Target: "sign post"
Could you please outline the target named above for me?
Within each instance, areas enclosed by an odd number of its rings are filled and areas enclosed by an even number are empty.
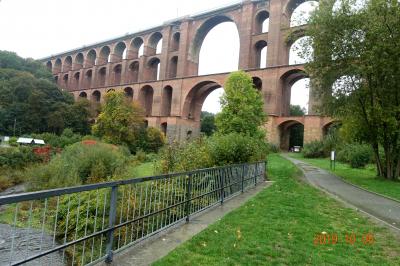
[[[330,168],[332,171],[332,167],[334,171],[335,169],[335,161],[336,157],[335,159],[336,156],[335,151],[331,151],[330,164]]]

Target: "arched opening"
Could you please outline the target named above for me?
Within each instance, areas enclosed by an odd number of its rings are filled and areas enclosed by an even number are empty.
[[[114,92],[115,92],[115,89],[109,89],[108,88],[107,93]]]
[[[152,115],[152,111],[153,99],[154,91],[152,87],[148,85],[145,85],[140,91],[139,96],[139,100],[141,104],[145,111],[145,115],[147,116],[151,116]]]
[[[123,42],[119,42],[115,47],[114,52],[115,60],[113,60],[117,62],[120,61],[124,59],[126,59],[127,55],[127,51],[126,44]]]
[[[85,88],[91,88],[92,84],[92,80],[93,72],[92,70],[88,70],[85,75]]]
[[[67,74],[66,73],[63,77],[63,86],[64,88],[68,88],[69,79],[69,75]]]
[[[324,138],[328,136],[329,135],[333,135],[333,136],[337,135],[339,128],[340,130],[341,124],[339,121],[332,121],[324,125],[322,129],[323,135]]]
[[[109,62],[110,62],[111,52],[109,47],[108,46],[104,46],[101,50],[99,56],[97,64],[100,65],[105,64]]]
[[[74,83],[73,85],[74,89],[78,89],[79,87],[80,76],[80,72],[76,72],[74,75]]]
[[[87,93],[86,92],[82,92],[79,94],[79,98],[82,98],[87,99]]]
[[[167,135],[167,129],[168,127],[167,122],[165,122],[161,124],[161,130],[166,137]]]
[[[178,56],[175,56],[171,58],[169,69],[169,78],[175,78],[177,75],[178,60]]]
[[[124,93],[126,98],[130,101],[134,100],[133,99],[133,97],[134,93],[132,88],[130,87],[128,87],[124,89]]]
[[[142,38],[138,37],[134,38],[136,39],[133,39],[130,45],[130,49],[128,58],[131,59],[137,59],[144,54],[144,43]]]
[[[262,11],[258,13],[256,17],[255,34],[259,34],[268,32],[269,30],[269,13],[266,11]]]
[[[160,76],[160,59],[156,57],[155,57],[150,60],[148,65],[149,71],[149,80],[159,80]]]
[[[98,92],[97,90],[93,92],[92,95],[91,100],[95,102],[100,102],[101,98],[101,94],[99,90]]]
[[[129,83],[134,83],[138,82],[139,70],[139,62],[137,61],[133,62],[129,65],[128,77]]]
[[[58,76],[54,76],[54,81],[58,86]]]
[[[307,115],[309,108],[310,84],[310,80],[304,71],[298,69],[294,69],[284,74],[281,78],[282,93],[282,97],[281,101],[282,103],[281,116],[290,116],[291,106],[299,106],[301,110],[305,110],[305,115]]]
[[[202,111],[208,111],[206,112],[216,113],[220,112],[219,98],[223,91],[222,87],[217,82],[213,81],[204,81],[194,86],[186,96],[182,112],[183,117],[187,119],[192,120],[196,122],[200,122],[201,114]],[[217,102],[217,105],[213,104],[213,103]]]
[[[122,70],[122,66],[123,65],[119,64],[115,66],[113,70],[114,77],[113,81],[114,80],[113,84],[116,85],[117,85],[121,84]]]
[[[63,72],[66,72],[71,70],[72,68],[72,58],[71,56],[67,56],[64,61],[63,68]]]
[[[62,68],[62,62],[60,58],[57,58],[54,65],[54,73],[57,73],[61,72]]]
[[[179,50],[180,38],[180,34],[181,33],[177,32],[173,34],[171,45],[171,50],[172,52],[177,51]]]
[[[49,60],[46,64],[47,69],[52,72],[53,68],[51,60],[50,62]]]
[[[86,58],[86,65],[87,67],[91,67],[97,64],[97,54],[95,50],[93,49],[89,51]]]
[[[280,149],[284,151],[288,151],[292,150],[296,146],[302,147],[304,143],[304,125],[298,121],[294,120],[289,120],[291,121],[286,121],[279,125],[278,130],[279,128],[280,140]]]
[[[156,32],[154,33],[153,33],[149,40],[148,54],[146,55],[151,56],[157,54],[161,54],[162,50],[162,39],[163,37],[161,33],[160,32]]]
[[[289,57],[289,65],[304,64],[312,61],[313,59],[313,54],[312,41],[311,37],[307,36],[305,36],[298,39],[290,46]]]
[[[253,77],[252,80],[253,80],[253,84],[254,88],[258,90],[258,91],[262,91],[262,81],[261,79],[257,77]]]
[[[82,53],[78,53],[75,58],[74,69],[79,69],[83,67],[84,59],[84,57]]]
[[[317,1],[306,1],[302,0],[304,1],[298,1],[297,0],[298,4],[293,6],[294,8],[291,14],[290,21],[290,27],[302,26],[303,25],[308,24],[310,18],[313,12],[318,8],[319,4]]]
[[[172,100],[173,92],[173,88],[170,86],[166,86],[163,90],[162,98],[162,102],[161,115],[164,116],[170,116],[171,114]]]
[[[238,30],[236,25],[231,18],[224,16],[216,16],[204,22],[198,29],[189,50],[189,58],[193,63],[194,68],[191,74],[195,75],[197,74],[202,75],[235,71],[238,69],[240,42]]]
[[[98,86],[100,87],[104,87],[106,82],[106,79],[107,71],[106,67],[103,67],[99,70],[98,75]]]
[[[257,42],[255,45],[255,67],[258,68],[266,68],[267,64],[267,52],[268,46],[267,42],[262,40],[262,41]]]

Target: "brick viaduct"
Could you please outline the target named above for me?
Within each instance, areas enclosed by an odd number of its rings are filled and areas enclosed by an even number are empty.
[[[261,91],[269,117],[266,125],[269,141],[287,149],[289,144],[289,129],[293,124],[304,124],[304,143],[322,138],[324,130],[332,123],[331,119],[317,115],[315,109],[317,102],[310,90],[309,115],[302,117],[289,117],[289,110],[291,86],[297,81],[307,76],[302,65],[289,65],[289,52],[295,38],[288,39],[289,34],[298,38],[304,36],[304,26],[290,27],[290,18],[296,7],[308,0],[245,0],[240,3],[203,13],[166,22],[161,26],[52,56],[41,60],[50,68],[59,87],[72,93],[75,98],[83,97],[100,103],[109,90],[124,91],[128,97],[141,103],[146,113],[148,126],[159,127],[171,139],[185,139],[199,134],[201,108],[207,96],[215,89],[223,86],[229,72],[202,76],[198,76],[199,55],[203,40],[213,27],[224,22],[233,22],[237,27],[240,39],[240,48],[239,69],[245,70],[252,76],[256,88]],[[261,50],[268,45],[267,68],[260,68]],[[263,32],[264,21],[269,21],[269,32]]]

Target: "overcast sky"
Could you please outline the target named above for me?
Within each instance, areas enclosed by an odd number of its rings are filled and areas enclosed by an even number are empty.
[[[23,57],[30,57],[38,59],[69,50],[145,29],[153,26],[157,26],[168,20],[183,16],[200,12],[238,2],[230,0],[154,0],[150,1],[136,0],[0,0],[0,50],[14,51]],[[239,47],[237,31],[233,23],[223,23],[214,28],[206,38],[201,51],[199,74],[233,71],[237,69]],[[217,91],[208,97],[203,109],[214,113],[219,111],[218,98],[222,91]],[[301,105],[306,106],[306,92],[296,89],[296,96],[292,95],[293,99],[302,100]],[[233,44],[227,48],[226,43]]]

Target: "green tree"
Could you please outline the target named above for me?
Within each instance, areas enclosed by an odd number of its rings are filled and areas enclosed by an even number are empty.
[[[105,103],[99,116],[92,128],[93,134],[102,138],[108,143],[128,146],[131,151],[135,152],[136,150],[143,140],[143,131],[145,126],[144,121],[144,112],[137,103],[133,103],[127,100],[123,92],[108,92],[105,98]]]
[[[314,50],[304,49],[303,54],[314,54],[314,61],[306,65],[306,69],[311,76],[313,89],[320,98],[321,104],[320,109],[323,113],[342,120],[344,128],[350,128],[355,139],[369,144],[373,148],[378,174],[389,179],[398,179],[400,172],[400,55],[400,3],[396,0],[369,0],[364,7],[356,6],[354,0],[342,0],[341,5],[333,7],[336,0],[325,0],[320,2],[319,8],[312,17],[307,33],[311,38]]]
[[[69,94],[58,89],[52,78],[52,75],[42,63],[29,59],[24,59],[11,52],[0,51],[0,135],[13,135],[15,125],[16,134],[44,133],[49,131],[60,134],[65,127],[70,127],[75,131],[84,134],[88,133],[88,118],[87,113],[81,104],[75,104],[73,97]]]
[[[290,105],[290,116],[302,116],[306,115],[306,111],[304,107],[303,109],[300,105]]]
[[[210,136],[216,131],[215,120],[215,114],[208,112],[202,111],[201,114],[201,133],[202,131],[205,135]]]
[[[260,128],[266,122],[266,115],[263,109],[263,101],[260,93],[254,88],[251,76],[242,71],[231,73],[224,86],[225,91],[221,99],[222,112],[216,115],[216,125],[219,133],[223,135],[236,132],[243,135],[247,135],[253,137],[265,138],[265,131]]]

